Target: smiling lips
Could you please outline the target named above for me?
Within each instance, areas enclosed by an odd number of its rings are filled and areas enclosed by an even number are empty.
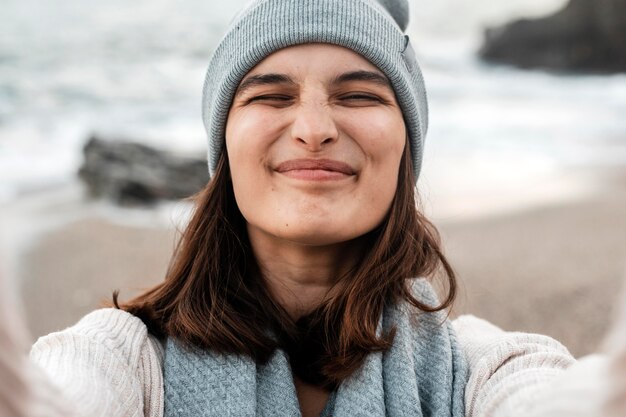
[[[355,175],[355,170],[349,165],[343,162],[325,159],[294,159],[279,164],[274,170],[289,177],[304,180],[315,181],[338,180],[343,179]]]

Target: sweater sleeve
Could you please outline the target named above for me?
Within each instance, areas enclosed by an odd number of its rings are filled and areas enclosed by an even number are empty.
[[[463,316],[452,322],[469,363],[470,375],[465,394],[466,417],[584,417],[600,415],[606,384],[607,358],[600,355],[589,356],[577,363],[562,344],[546,336],[513,332],[505,332],[490,323],[472,316]]]
[[[33,346],[30,354],[31,360],[40,375],[39,383],[35,384],[35,395],[41,396],[42,392],[58,391],[62,397],[61,403],[76,417],[157,417],[162,415],[162,385],[160,367],[161,352],[158,342],[149,337],[146,328],[139,319],[123,311],[112,309],[101,309],[88,314],[74,326],[60,332],[52,333],[39,339]]]

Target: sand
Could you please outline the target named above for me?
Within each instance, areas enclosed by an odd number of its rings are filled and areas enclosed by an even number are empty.
[[[168,229],[144,228],[119,225],[101,218],[88,218],[69,224],[48,234],[25,254],[22,282],[22,291],[29,328],[33,336],[37,337],[68,326],[93,309],[111,300],[112,290],[120,289],[120,299],[126,299],[163,280],[173,248],[175,233]]]
[[[605,186],[585,199],[530,209],[518,213],[467,222],[440,223],[439,227],[449,256],[462,284],[462,290],[455,308],[455,313],[471,313],[489,320],[506,330],[532,332],[550,335],[563,343],[577,356],[596,351],[612,320],[612,308],[626,279],[626,177],[622,173],[605,175]]]
[[[452,314],[470,313],[489,320],[507,330],[536,332],[549,335],[561,341],[578,357],[596,350],[609,324],[612,306],[626,273],[626,173],[621,169],[597,174],[603,185],[585,198],[562,203],[552,202],[515,212],[480,218],[449,220],[436,220],[442,234],[448,256],[458,274],[462,289]],[[73,324],[83,315],[109,298],[113,289],[119,289],[124,299],[163,280],[176,235],[172,229],[121,225],[94,214],[69,223],[41,237],[22,254],[20,281],[30,331],[34,338]]]

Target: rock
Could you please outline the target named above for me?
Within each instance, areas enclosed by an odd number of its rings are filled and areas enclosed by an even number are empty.
[[[190,196],[202,189],[209,179],[206,157],[191,157],[176,155],[170,152],[155,149],[145,145],[131,142],[105,140],[92,136],[84,147],[84,162],[79,172],[79,176],[86,184],[92,196],[109,198],[121,205],[141,205],[152,204],[159,200],[174,200]]]
[[[540,68],[559,71],[590,72],[626,72],[626,0],[570,0],[564,9],[550,16],[533,20],[525,19],[515,21],[501,27],[486,29],[484,43],[478,54],[485,60],[510,64],[524,68]]]

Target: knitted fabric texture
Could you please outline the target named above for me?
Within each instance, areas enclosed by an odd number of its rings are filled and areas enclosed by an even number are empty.
[[[360,54],[383,72],[390,81],[403,114],[408,134],[415,177],[417,181],[421,167],[424,140],[428,122],[428,112],[425,88],[421,73],[408,37],[404,34],[408,21],[409,8],[406,0],[254,0],[237,15],[211,57],[205,79],[202,105],[203,119],[208,137],[208,153],[209,171],[212,176],[225,144],[225,127],[230,106],[239,83],[250,70],[266,57],[276,51],[294,45],[309,43],[327,43],[346,47]]]
[[[342,383],[331,396],[321,416],[326,417],[380,416],[445,417],[464,417],[464,391],[468,375],[467,366],[453,330],[444,313],[420,313],[406,304],[386,307],[379,323],[378,331],[388,331],[395,326],[397,330],[393,345],[388,351],[369,354],[362,367]],[[292,417],[301,415],[288,359],[282,350],[277,350],[266,365],[257,365],[250,357],[218,354],[210,352],[199,353],[186,350],[171,338],[166,341],[164,367],[165,417],[200,417],[247,416]],[[433,290],[426,280],[416,280],[415,294],[418,299],[432,305],[436,302]]]

